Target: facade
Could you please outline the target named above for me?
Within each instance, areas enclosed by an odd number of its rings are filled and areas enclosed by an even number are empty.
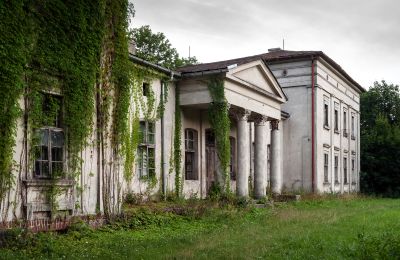
[[[359,96],[364,90],[332,60],[321,52],[298,52],[274,50],[264,54],[218,62],[187,66],[174,72],[131,55],[131,60],[139,66],[150,68],[171,79],[167,83],[160,79],[151,79],[141,82],[144,97],[148,87],[153,91],[156,103],[160,103],[161,97],[166,98],[165,111],[162,117],[153,121],[146,120],[143,111],[139,111],[141,137],[136,154],[132,179],[124,179],[124,158],[116,159],[110,146],[98,147],[99,134],[94,127],[85,147],[80,154],[81,165],[78,177],[50,178],[61,169],[66,169],[66,150],[62,122],[51,122],[39,129],[39,153],[29,154],[32,150],[25,130],[28,121],[21,118],[18,123],[14,156],[16,166],[14,172],[15,184],[0,204],[0,221],[50,219],[109,212],[118,213],[122,201],[127,192],[147,197],[155,195],[172,193],[175,189],[175,171],[172,166],[173,158],[176,103],[177,97],[182,120],[181,143],[182,162],[178,170],[182,175],[182,192],[185,197],[197,196],[204,199],[220,175],[219,162],[214,134],[208,119],[208,108],[212,101],[207,84],[209,79],[217,75],[223,80],[225,96],[229,105],[231,158],[229,168],[232,191],[239,196],[261,198],[269,192],[275,193],[304,191],[325,192],[355,192],[359,190],[360,141],[359,136]],[[44,91],[44,96],[62,104],[62,92],[53,89]],[[49,201],[49,189],[56,187],[55,201]],[[26,105],[21,98],[21,110],[26,109]],[[131,107],[129,121],[135,112]],[[94,114],[92,119],[97,120],[98,115]],[[106,136],[106,144],[112,141]],[[156,182],[148,182],[150,176]]]

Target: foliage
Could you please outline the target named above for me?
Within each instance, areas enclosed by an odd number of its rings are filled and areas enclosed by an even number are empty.
[[[388,85],[384,80],[381,83],[375,82],[373,87],[370,88],[368,92],[362,94],[361,99],[361,183],[361,192],[368,193],[399,197],[400,195],[400,114],[400,95],[398,86]]]
[[[226,193],[230,193],[230,175],[228,171],[228,168],[230,160],[230,144],[229,140],[230,128],[230,121],[228,113],[229,107],[225,97],[224,88],[224,81],[220,78],[215,77],[210,79],[208,83],[208,87],[211,97],[213,101],[210,105],[208,111],[208,115],[210,123],[215,135],[216,144],[217,150],[217,154],[219,159],[220,165],[220,169],[222,172],[222,182],[218,184],[224,187]]]
[[[24,85],[23,78],[23,74],[27,60],[27,49],[26,47],[29,43],[25,37],[28,33],[27,28],[27,22],[25,18],[24,0],[17,1],[2,1],[0,4],[0,33],[2,37],[0,48],[0,57],[1,61],[0,70],[0,140],[0,200],[2,200],[7,190],[10,188],[14,181],[11,173],[13,165],[13,148],[15,144],[15,139],[17,123],[16,119],[20,116],[19,99],[23,93]]]
[[[181,134],[182,129],[180,101],[179,94],[180,92],[178,87],[176,87],[175,94],[175,117],[174,140],[174,152],[173,159],[174,157],[175,179],[175,193],[176,197],[180,197],[181,195],[182,180],[181,159],[182,155],[181,148],[181,142],[182,142],[181,138],[182,132]]]
[[[153,33],[150,27],[148,25],[136,28],[131,31],[131,36],[135,42],[137,50],[136,51],[136,55],[141,58],[164,67],[172,69],[182,66],[190,64],[196,64],[197,62],[196,57],[180,58],[178,53],[176,49],[172,47],[170,42],[163,33],[159,32],[157,33]]]
[[[277,205],[273,208],[256,208],[218,207],[212,202],[202,200],[168,204],[151,204],[144,208],[138,207],[127,208],[125,214],[116,222],[92,232],[81,224],[64,234],[45,233],[29,237],[20,236],[20,231],[16,232],[13,240],[0,251],[0,259],[30,259],[69,258],[73,259],[94,258],[130,258],[147,259],[170,258],[224,258],[305,259],[398,259],[400,228],[398,221],[400,214],[398,200],[364,198],[360,199],[331,198],[318,201],[304,201]]]

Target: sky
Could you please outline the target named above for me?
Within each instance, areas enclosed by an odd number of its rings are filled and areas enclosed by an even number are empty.
[[[131,27],[138,27],[149,24],[153,32],[163,32],[180,54],[186,58],[189,54],[189,45],[191,52],[191,56],[196,56],[199,62],[211,62],[259,54],[267,52],[269,48],[282,47],[284,38],[286,50],[321,50],[338,63],[353,79],[367,89],[375,81],[385,80],[389,83],[400,84],[400,0],[394,0],[134,0],[136,15],[132,22]]]

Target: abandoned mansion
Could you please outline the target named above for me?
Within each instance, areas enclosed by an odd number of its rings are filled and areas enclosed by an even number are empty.
[[[1,221],[45,219],[59,216],[86,215],[107,212],[117,212],[126,194],[145,197],[177,193],[187,198],[191,197],[206,198],[215,185],[226,179],[225,187],[240,197],[262,198],[270,194],[305,192],[328,193],[346,193],[359,192],[360,153],[360,94],[365,90],[334,61],[321,51],[288,51],[275,48],[263,54],[229,60],[185,66],[174,71],[149,62],[131,54],[130,59],[135,66],[154,73],[152,77],[143,76],[136,91],[130,93],[130,104],[127,122],[132,135],[121,156],[116,160],[111,138],[97,129],[99,118],[95,112],[92,117],[94,122],[85,145],[78,153],[78,174],[69,172],[66,132],[63,122],[63,93],[56,88],[45,88],[42,92],[43,112],[55,106],[60,107],[58,114],[30,133],[25,127],[30,121],[25,118],[19,119],[14,150],[13,185],[1,201]],[[216,105],[215,94],[210,91],[210,81],[217,78],[221,84],[229,122],[227,139],[229,155],[218,152],[222,142],[218,142],[220,129],[214,129],[211,120],[210,106]],[[37,135],[36,144],[26,140],[29,134]],[[19,105],[24,112],[27,104],[22,98]],[[149,113],[145,110],[151,105],[159,108]],[[222,169],[224,155],[227,155],[226,169]],[[140,106],[132,106],[140,98]],[[99,137],[106,140],[100,146]]]

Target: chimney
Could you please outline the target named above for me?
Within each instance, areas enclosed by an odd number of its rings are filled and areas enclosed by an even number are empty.
[[[268,49],[268,51],[269,53],[274,52],[282,51],[283,50],[279,47],[275,48],[272,48]]]
[[[136,44],[134,40],[132,39],[130,39],[128,43],[128,50],[129,54],[134,55],[136,54]]]

